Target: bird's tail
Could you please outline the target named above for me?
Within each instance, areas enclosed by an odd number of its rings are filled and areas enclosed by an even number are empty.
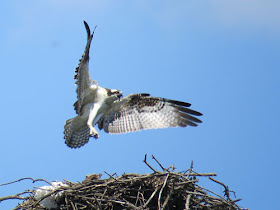
[[[77,116],[77,117],[67,120],[64,127],[64,134],[65,143],[71,148],[78,148],[82,146],[88,142],[89,140],[89,128],[86,123],[86,121],[80,119],[80,116]]]

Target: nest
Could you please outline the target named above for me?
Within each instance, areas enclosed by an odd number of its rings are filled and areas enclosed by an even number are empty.
[[[38,200],[34,199],[35,190],[30,193],[23,203],[18,205],[16,209],[45,209],[39,204],[45,199],[62,191],[60,199],[56,201],[58,205],[56,209],[67,209],[71,210],[82,209],[152,209],[184,209],[189,210],[193,209],[198,210],[221,210],[242,209],[235,203],[242,199],[232,200],[229,195],[234,193],[229,190],[227,186],[211,177],[217,175],[214,173],[203,174],[194,172],[192,167],[186,171],[182,172],[174,172],[174,167],[166,169],[161,166],[159,162],[158,163],[162,168],[164,172],[160,172],[152,168],[146,161],[146,156],[144,161],[154,172],[150,174],[124,174],[120,176],[106,174],[110,177],[106,179],[100,179],[101,174],[94,174],[87,176],[85,180],[81,183],[75,183],[65,180],[66,186],[61,187],[49,193]],[[204,177],[208,178],[212,181],[223,186],[225,190],[222,196],[215,193],[198,185],[199,180],[198,177]]]

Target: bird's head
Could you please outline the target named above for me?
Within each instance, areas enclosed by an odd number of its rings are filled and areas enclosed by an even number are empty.
[[[107,89],[108,96],[118,96],[116,97],[120,98],[124,95],[122,95],[122,91],[115,89]]]

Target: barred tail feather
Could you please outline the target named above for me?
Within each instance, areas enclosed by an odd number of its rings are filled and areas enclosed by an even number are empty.
[[[64,127],[64,134],[65,144],[71,148],[78,148],[82,146],[88,142],[89,140],[89,129],[86,123],[80,120],[78,115],[77,117],[67,120]]]

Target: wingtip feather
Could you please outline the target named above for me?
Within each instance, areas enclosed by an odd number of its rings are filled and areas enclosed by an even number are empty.
[[[87,33],[88,37],[88,39],[89,39],[91,35],[90,29],[89,26],[85,20],[84,23]]]

